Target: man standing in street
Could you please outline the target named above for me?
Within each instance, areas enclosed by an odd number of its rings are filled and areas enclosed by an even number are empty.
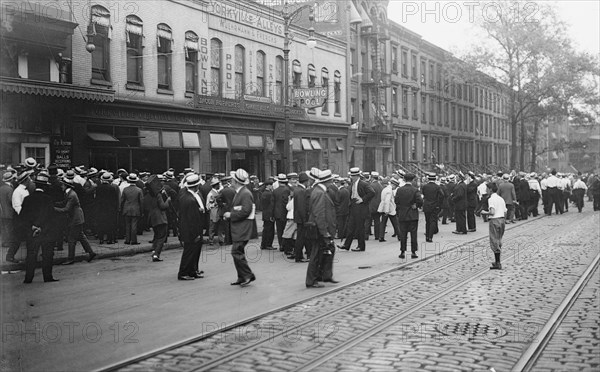
[[[489,187],[491,194],[490,198],[488,200],[489,209],[481,212],[483,214],[489,216],[489,231],[490,245],[495,257],[495,260],[492,264],[491,269],[500,270],[502,269],[501,260],[502,239],[505,231],[505,215],[507,211],[506,205],[504,199],[498,195],[498,186],[493,182],[489,183]]]
[[[562,190],[560,189],[561,185],[560,179],[556,177],[557,173],[555,169],[552,169],[551,174],[547,179],[545,183],[548,196],[548,207],[546,213],[549,217],[552,213],[552,208],[554,205],[556,214],[563,214],[563,207],[561,203]]]
[[[433,242],[433,236],[438,230],[438,217],[444,198],[444,194],[440,186],[435,183],[437,177],[435,173],[428,173],[428,183],[422,187],[422,192],[424,200],[423,203],[423,211],[425,215],[425,228],[426,242]]]
[[[415,179],[415,175],[411,173],[407,173],[404,177],[406,184],[402,187],[398,188],[396,192],[395,201],[397,208],[397,213],[400,235],[401,253],[398,258],[404,259],[407,246],[407,238],[409,232],[411,236],[411,258],[418,258],[417,252],[418,248],[417,234],[419,215],[418,208],[423,207],[423,200],[420,192],[413,184]]]
[[[581,176],[575,176],[576,180],[573,186],[572,190],[572,194],[579,213],[581,213],[584,205],[584,197],[588,189],[587,185],[581,180]]]
[[[245,248],[252,235],[255,215],[255,207],[252,194],[246,186],[249,182],[248,174],[245,170],[240,168],[234,172],[232,178],[233,184],[236,194],[233,200],[231,211],[225,213],[223,217],[231,221],[231,232],[233,244],[231,252],[237,273],[237,280],[230,285],[239,285],[243,287],[249,285],[256,278],[249,266],[245,254]]]
[[[203,272],[198,270],[198,264],[201,252],[203,240],[203,234],[205,227],[205,202],[202,196],[198,191],[200,183],[200,177],[196,174],[189,174],[185,179],[183,187],[180,191],[179,204],[179,230],[180,238],[183,244],[183,249],[178,274],[178,280],[192,280],[203,277]]]
[[[261,245],[261,249],[268,250],[272,250],[277,249],[272,247],[272,245],[274,238],[274,217],[273,212],[274,208],[273,187],[273,180],[267,180],[264,184],[264,189],[261,195],[262,216],[263,224],[262,236]]]
[[[338,203],[336,207],[337,225],[337,238],[342,239],[346,238],[346,222],[348,218],[349,211],[350,197],[350,192],[345,178],[339,178]]]
[[[377,211],[381,214],[381,220],[379,236],[379,242],[385,242],[385,232],[388,219],[389,219],[392,225],[394,233],[392,234],[395,236],[400,236],[396,214],[396,205],[394,199],[394,194],[399,185],[399,181],[395,178],[391,178],[388,185],[384,187],[381,193],[381,200]]]
[[[279,248],[280,252],[284,250],[283,238],[283,234],[287,221],[287,211],[286,207],[289,200],[289,196],[291,192],[290,188],[288,186],[288,180],[286,174],[279,174],[277,181],[279,186],[273,191],[274,203],[274,213],[275,225]]]
[[[136,184],[138,177],[135,173],[132,173],[126,178],[130,185],[124,189],[121,196],[120,209],[121,213],[124,217],[125,221],[125,244],[137,245],[137,230],[138,220],[142,214],[143,192]]]
[[[451,199],[454,205],[454,214],[455,216],[456,230],[452,232],[455,234],[467,235],[466,215],[466,211],[468,206],[467,197],[467,186],[464,181],[466,177],[461,172],[458,176],[457,184],[456,184],[451,195]]]
[[[367,220],[366,232],[365,232],[367,241],[371,230],[371,223],[373,226],[373,233],[375,240],[380,240],[380,222],[381,216],[378,210],[381,200],[381,194],[383,187],[380,182],[379,177],[379,173],[374,170],[371,174],[371,185],[374,191],[374,197],[370,200],[369,205],[369,217]]]
[[[294,251],[294,256],[295,262],[301,263],[306,262],[303,251],[306,245],[307,247],[305,236],[305,225],[308,215],[308,204],[309,204],[307,188],[309,183],[309,178],[305,171],[299,174],[298,184],[293,188],[293,199],[294,209],[293,207],[294,221],[297,226],[297,230]],[[311,249],[306,249],[308,253]]]
[[[516,193],[514,185],[509,180],[509,175],[505,173],[502,177],[502,182],[498,186],[498,195],[504,199],[506,205],[507,211],[506,224],[514,223],[515,214],[514,210],[516,201]]]
[[[0,187],[0,217],[2,244],[3,247],[8,247],[7,261],[16,263],[20,262],[13,257],[18,250],[20,243],[17,237],[16,224],[16,213],[12,205],[13,183],[16,178],[16,173],[8,171],[3,174],[2,184]]]
[[[361,171],[358,167],[350,168],[351,185],[350,190],[349,223],[348,221],[346,238],[343,246],[338,247],[341,249],[350,250],[350,245],[355,237],[358,241],[358,247],[351,250],[353,251],[365,251],[366,247],[365,240],[365,221],[368,217],[369,213],[369,204],[375,193],[373,187],[367,182],[360,180]]]

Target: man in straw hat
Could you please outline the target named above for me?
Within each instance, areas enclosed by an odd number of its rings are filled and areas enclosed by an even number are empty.
[[[137,230],[138,220],[142,214],[143,196],[143,190],[137,186],[138,177],[135,173],[131,173],[127,178],[129,185],[128,187],[124,188],[121,196],[120,207],[121,215],[124,216],[125,222],[125,244],[137,245]]]
[[[81,242],[84,251],[89,254],[88,262],[92,261],[96,254],[92,249],[83,230],[85,219],[77,194],[74,190],[75,179],[75,174],[72,170],[68,170],[62,180],[62,185],[65,195],[65,199],[61,206],[55,207],[55,211],[62,213],[66,213],[68,217],[68,232],[67,236],[68,242],[68,260],[62,265],[69,265],[74,263],[76,242]]]
[[[54,209],[54,203],[51,196],[46,193],[47,189],[50,185],[50,177],[48,173],[44,171],[40,171],[35,178],[36,191],[25,198],[20,216],[21,226],[26,234],[27,249],[25,283],[31,283],[33,279],[39,250],[42,249],[42,269],[44,282],[54,282],[59,280],[53,278],[52,269],[54,250],[54,244],[61,234],[61,229],[57,224],[56,213]]]
[[[350,250],[350,245],[355,237],[358,241],[358,246],[352,251],[365,251],[366,247],[365,240],[365,221],[369,215],[369,204],[375,193],[373,187],[367,182],[360,179],[361,172],[358,166],[350,169],[351,184],[350,189],[350,197],[349,220],[346,232],[347,232],[346,239],[343,246],[338,247],[341,249]]]
[[[397,206],[397,215],[400,233],[399,239],[401,246],[401,253],[398,258],[404,259],[407,246],[408,232],[411,236],[411,258],[418,258],[417,252],[418,248],[417,234],[419,215],[418,208],[423,207],[423,200],[420,192],[413,184],[416,175],[409,173],[404,176],[406,183],[404,186],[397,189],[395,197],[395,202]]]
[[[223,218],[231,221],[231,234],[233,243],[231,252],[237,273],[237,280],[230,285],[239,285],[243,287],[249,285],[256,278],[249,266],[245,254],[245,248],[252,235],[255,215],[255,206],[252,194],[246,186],[249,182],[249,175],[245,170],[240,168],[232,174],[232,182],[236,193],[229,212],[224,213]]]
[[[198,270],[198,265],[202,247],[203,239],[203,232],[205,228],[205,200],[199,192],[200,178],[197,174],[191,173],[185,177],[182,188],[179,195],[179,229],[180,239],[183,244],[183,249],[178,274],[178,280],[193,280],[197,278],[202,278],[204,273]]]
[[[489,216],[489,229],[490,245],[495,257],[495,260],[490,268],[498,270],[502,269],[500,258],[502,246],[502,240],[505,230],[505,215],[507,212],[506,204],[504,199],[498,195],[498,187],[496,183],[491,182],[487,184],[491,193],[488,202],[488,210],[483,210],[481,213]]]
[[[423,207],[423,211],[425,215],[425,228],[426,242],[433,242],[433,235],[438,232],[438,217],[444,201],[444,194],[441,187],[436,183],[437,175],[434,173],[428,173],[427,177],[428,181],[422,188],[422,192],[424,200]]]

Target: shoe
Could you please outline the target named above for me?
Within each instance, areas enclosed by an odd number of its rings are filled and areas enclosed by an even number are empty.
[[[137,242],[134,242],[130,243],[130,245],[138,245],[141,243]]]
[[[58,282],[59,280],[60,279],[51,278],[49,279],[44,279],[44,282]]]
[[[337,245],[336,247],[341,250],[345,250],[348,251],[351,249],[348,247],[343,246],[345,245]]]
[[[204,273],[202,272],[197,272],[192,275],[189,275],[193,278],[204,278]]]
[[[263,248],[260,249],[264,250],[277,250],[277,248],[271,247],[267,247]]]
[[[452,233],[454,234],[461,235],[465,235],[468,233],[466,232],[453,231]]]
[[[351,251],[356,252],[361,252],[365,251],[364,247],[363,249],[361,249],[357,247],[357,248],[350,249]]]
[[[161,262],[163,261],[159,256],[155,255],[152,256],[152,261],[155,262]]]
[[[196,279],[194,277],[186,276],[178,276],[178,280],[183,280],[187,281],[194,280]]]
[[[399,256],[400,259],[405,259],[405,254],[403,251]]]
[[[412,253],[414,254],[411,254],[411,258],[414,259],[418,258],[418,255],[416,253]]]
[[[130,243],[131,242],[125,241],[124,244],[129,245]]]
[[[379,239],[379,242],[386,242],[386,240],[384,239]]]
[[[6,261],[8,262],[15,263],[17,264],[21,262],[18,260],[13,257],[14,258],[7,258]]]
[[[98,255],[94,252],[92,252],[91,254],[90,252],[87,262],[90,262]]]
[[[468,229],[470,230],[466,230],[469,232],[476,232],[476,229]]]
[[[240,286],[243,287],[247,286],[248,285],[257,278],[254,277],[256,276],[253,276],[239,283]]]
[[[433,242],[433,240],[431,239],[426,239],[426,242]]]
[[[491,267],[490,268],[490,269],[495,270],[500,270],[502,269],[502,265],[500,263],[494,262],[493,262]]]
[[[235,282],[231,282],[230,285],[239,285],[243,282],[241,281],[239,281],[239,280]]]
[[[332,279],[327,279],[329,280],[324,280],[324,282],[332,283],[335,284],[339,283],[339,281]]]
[[[25,284],[31,284],[32,282],[32,280],[25,279],[23,282]]]
[[[303,259],[295,259],[295,262],[298,263],[305,263],[310,261],[307,259],[301,258]]]
[[[324,285],[317,283],[310,285],[306,285],[306,288],[323,288],[324,286]]]
[[[61,265],[71,265],[75,263],[75,261],[73,260],[69,260],[67,261],[62,263]]]

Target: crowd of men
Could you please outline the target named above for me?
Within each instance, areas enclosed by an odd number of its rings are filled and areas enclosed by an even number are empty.
[[[305,172],[280,174],[262,182],[242,169],[233,172],[201,175],[188,168],[178,175],[173,168],[157,174],[119,169],[115,172],[80,166],[64,171],[53,164],[46,168],[29,157],[22,166],[5,168],[0,189],[1,244],[8,247],[6,261],[17,262],[14,257],[22,242],[27,244],[25,284],[32,281],[38,253],[42,249],[42,267],[44,282],[56,281],[52,274],[53,250],[62,250],[64,241],[68,243],[67,265],[74,264],[76,244],[80,242],[90,261],[96,256],[87,238],[97,238],[100,244],[115,244],[119,238],[129,245],[139,244],[137,236],[150,229],[154,232],[152,261],[160,263],[163,246],[170,234],[179,239],[183,247],[178,280],[193,280],[204,276],[198,265],[202,244],[208,238],[208,244],[231,245],[238,279],[230,284],[246,286],[256,279],[245,257],[245,246],[250,239],[257,238],[256,211],[261,211],[263,227],[261,249],[270,250],[278,249],[296,262],[309,262],[305,285],[310,288],[323,286],[319,282],[338,283],[333,277],[332,263],[336,248],[356,252],[366,251],[366,241],[372,238],[384,243],[389,220],[395,238],[400,241],[400,258],[405,259],[409,234],[411,258],[418,258],[417,230],[420,210],[425,214],[425,240],[430,243],[439,230],[438,223],[455,223],[454,234],[464,235],[476,231],[478,216],[485,222],[501,214],[507,224],[539,215],[540,200],[545,215],[566,213],[571,205],[582,211],[586,194],[593,203],[594,210],[600,210],[600,181],[596,175],[561,174],[553,170],[548,174],[522,173],[476,174],[472,172],[444,175],[430,173],[422,178],[399,170],[384,178],[377,172],[364,172],[355,166],[345,178],[317,168]],[[494,193],[501,198],[507,211],[500,213],[496,198],[490,211],[488,201]],[[493,268],[501,268],[498,256]],[[336,238],[342,240],[342,245],[333,244]],[[358,244],[351,248],[354,239]]]

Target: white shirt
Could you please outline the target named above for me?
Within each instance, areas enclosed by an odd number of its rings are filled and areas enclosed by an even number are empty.
[[[477,187],[477,191],[479,199],[481,200],[482,196],[487,194],[487,186],[486,182],[483,182]]]
[[[564,191],[565,190],[569,188],[571,184],[569,179],[565,178],[562,178],[558,181],[560,181],[559,186],[560,189]]]
[[[199,194],[188,189],[188,193],[189,191],[194,197],[197,201],[199,205],[199,209],[201,213],[204,213],[205,209],[204,210],[204,205],[201,199],[200,195],[197,195]]]
[[[551,175],[547,178],[546,182],[546,186],[549,188],[556,188],[560,186],[560,179],[553,175]]]
[[[587,190],[588,188],[586,184],[580,179],[579,179],[574,183],[573,187],[574,191],[576,189],[582,189]]]
[[[501,197],[496,193],[492,193],[489,199],[488,200],[489,210],[494,209],[494,213],[489,215],[489,218],[496,218],[505,217],[505,215],[507,211],[506,204],[503,198]]]
[[[19,214],[22,208],[22,204],[25,197],[29,196],[29,192],[24,184],[19,184],[14,190],[12,196],[12,206],[16,213]]]
[[[535,179],[530,179],[529,181],[528,179],[529,187],[532,190],[537,190],[541,195],[542,191],[542,190],[539,182]]]
[[[542,190],[547,190],[547,178],[543,178],[545,179],[542,179],[540,183],[541,189]]]

